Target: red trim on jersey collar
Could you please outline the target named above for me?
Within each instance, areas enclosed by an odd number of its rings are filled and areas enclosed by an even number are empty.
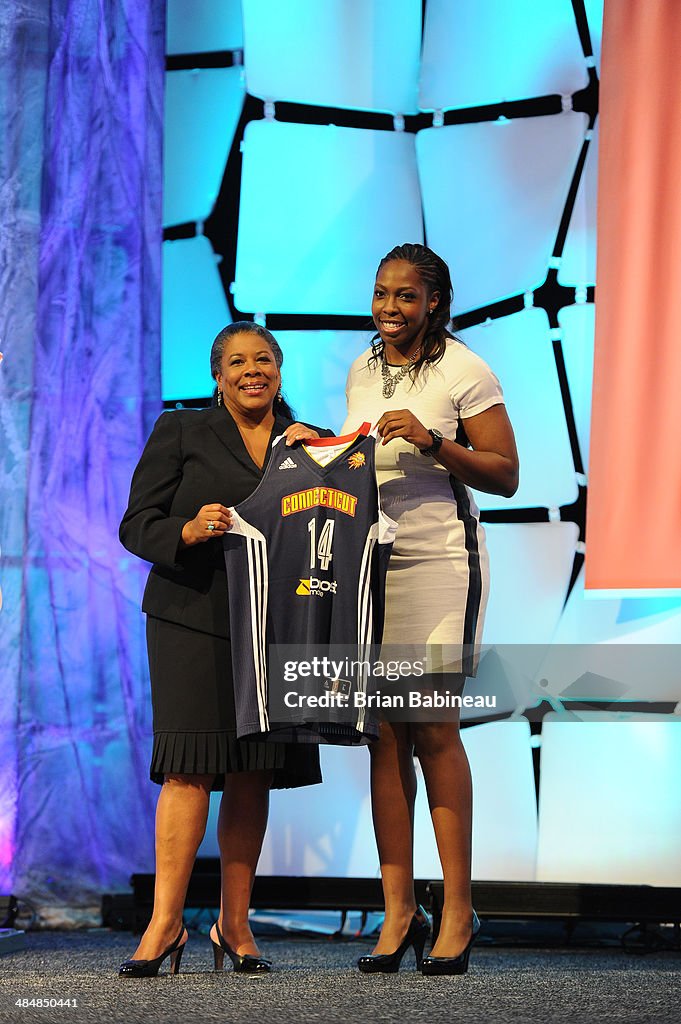
[[[305,440],[302,442],[305,447],[312,447],[333,446],[351,442],[361,435],[369,435],[372,425],[368,422],[364,422],[358,430],[353,433],[338,437],[333,437]]]

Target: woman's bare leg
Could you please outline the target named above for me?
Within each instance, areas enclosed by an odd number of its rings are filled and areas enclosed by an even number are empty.
[[[471,895],[471,857],[472,793],[470,767],[460,736],[458,720],[444,722],[413,724],[411,728],[417,754],[423,771],[444,880],[444,901],[442,921],[437,941],[432,951],[432,955],[445,957],[458,956],[470,939],[472,914]]]
[[[172,774],[165,777],[157,805],[156,816],[156,869],[154,899],[152,918],[134,954],[134,959],[154,959],[177,938],[180,931],[187,888],[198,848],[204,835],[208,812],[210,790],[214,776]]]
[[[373,953],[377,955],[393,953],[404,937],[416,907],[413,876],[413,832],[416,779],[413,762],[413,749],[408,724],[383,722],[379,739],[370,746],[372,814],[381,869],[386,915],[379,939]]]
[[[220,850],[222,886],[219,925],[223,937],[233,950],[240,955],[260,955],[247,920],[253,883],[267,824],[272,773],[268,770],[227,774],[218,822],[218,838]],[[213,930],[213,939],[218,938]]]

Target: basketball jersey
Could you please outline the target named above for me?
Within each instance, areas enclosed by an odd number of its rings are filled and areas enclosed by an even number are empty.
[[[372,689],[367,666],[380,644],[383,626],[385,577],[396,526],[380,509],[375,467],[375,442],[367,422],[357,433],[286,446],[284,437],[276,438],[260,484],[248,498],[231,509],[233,526],[223,539],[228,580],[230,628],[237,728],[238,737],[270,737],[291,742],[363,743],[379,736],[379,716],[363,698]]]

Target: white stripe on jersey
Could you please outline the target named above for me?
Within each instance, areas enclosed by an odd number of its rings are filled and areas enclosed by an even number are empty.
[[[255,672],[260,730],[265,731],[270,727],[267,711],[267,676],[265,644],[265,622],[268,588],[268,573],[264,537],[262,541],[246,537],[248,559],[251,611],[251,637]]]
[[[248,563],[251,622],[251,641],[258,708],[258,714],[261,731],[269,731],[269,720],[267,708],[268,691],[266,651],[266,621],[268,601],[268,577],[267,544],[265,536],[240,516],[232,507],[232,528],[229,532],[246,537]]]
[[[358,611],[357,628],[358,653],[359,659],[362,663],[368,659],[370,652],[370,647],[373,637],[373,608],[371,586],[371,567],[373,551],[378,535],[378,523],[371,526],[367,536],[362,556],[359,575],[357,607]],[[366,680],[366,670],[363,666],[358,673],[357,685],[359,690],[366,694],[367,687]],[[356,727],[358,731],[363,731],[365,723],[365,708],[361,707],[359,711]]]

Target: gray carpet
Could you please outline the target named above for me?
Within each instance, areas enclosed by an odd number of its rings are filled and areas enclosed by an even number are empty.
[[[191,933],[179,976],[160,975],[157,979],[118,979],[116,965],[134,951],[135,941],[129,934],[99,930],[74,933],[30,932],[26,949],[0,957],[0,1022],[160,1022],[164,1024],[215,1022],[242,1024],[269,1021],[324,1022],[405,1024],[436,1021],[489,1022],[627,1022],[680,1021],[679,953],[632,956],[616,950],[590,951],[475,948],[468,975],[456,978],[428,979],[415,972],[413,954],[409,950],[398,976],[362,976],[354,969],[355,958],[370,949],[369,943],[286,939],[261,941],[262,952],[274,960],[277,969],[262,979],[213,971],[210,944],[205,936]],[[33,998],[77,999],[77,1007],[21,1008],[14,1001]]]

